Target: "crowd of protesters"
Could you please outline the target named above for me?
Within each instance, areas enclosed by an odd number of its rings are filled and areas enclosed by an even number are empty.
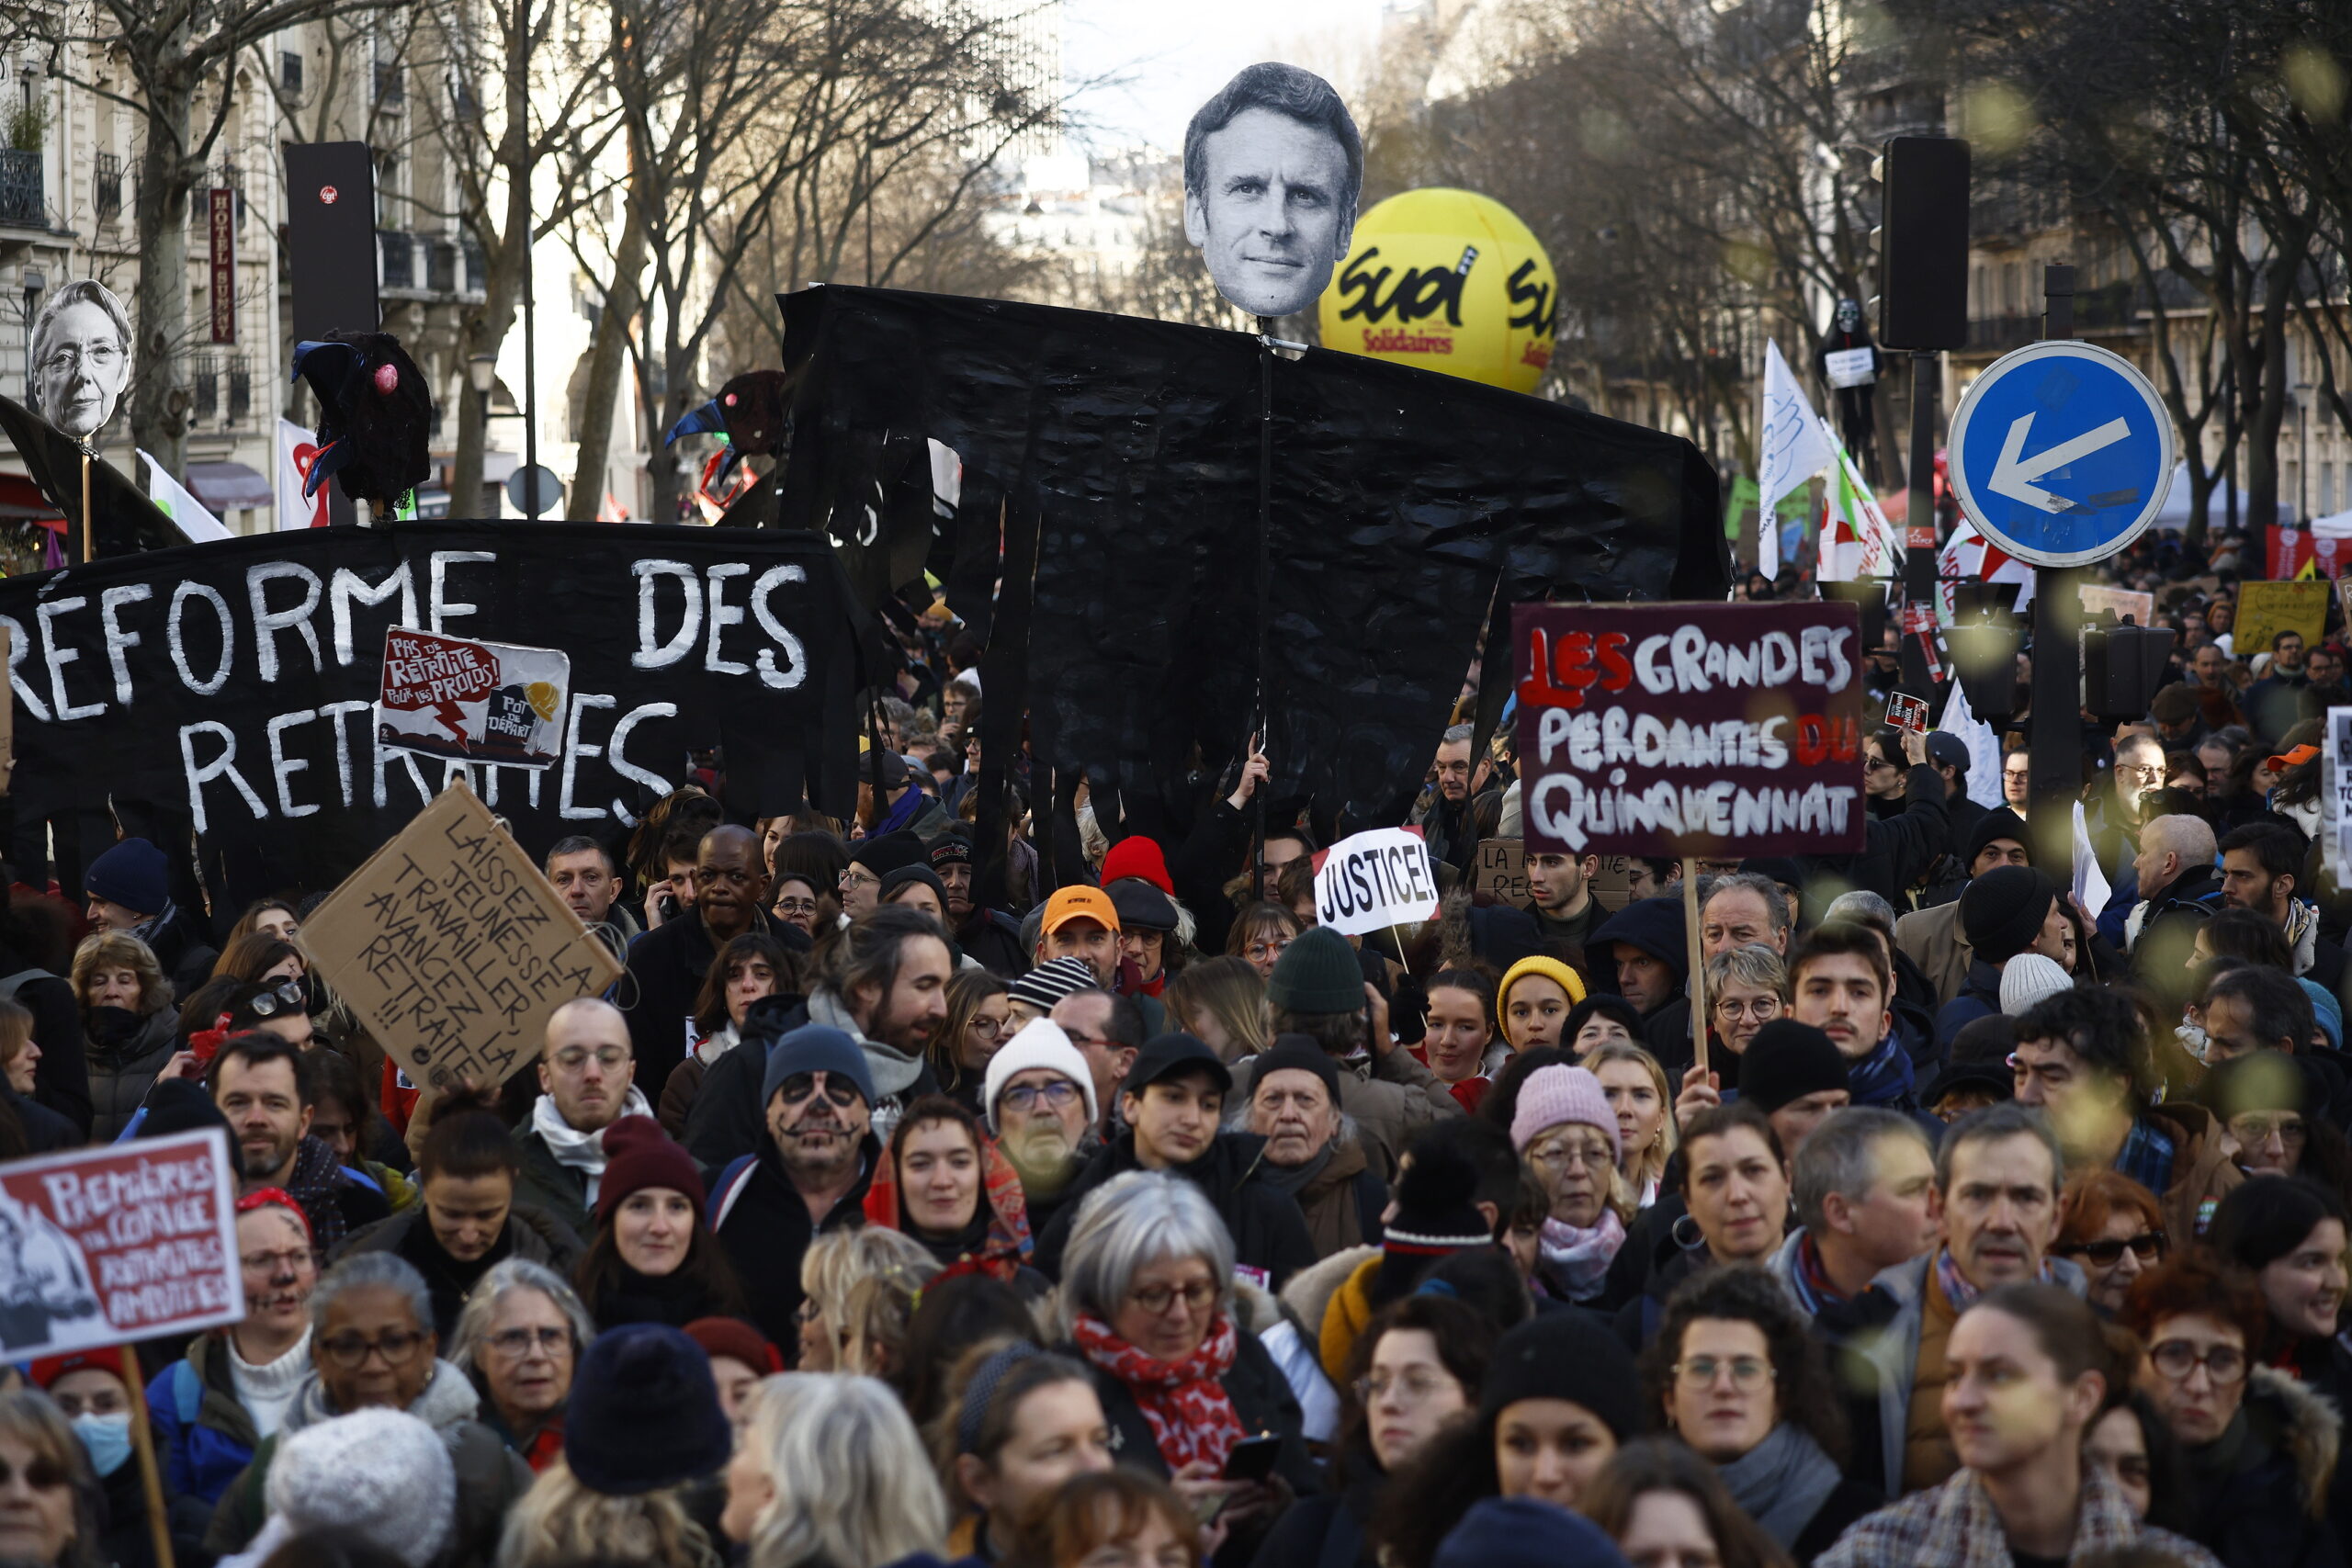
[[[846,1568],[967,1558],[1046,1568],[1989,1568],[2001,1562],[2315,1568],[2346,1560],[2352,1478],[2337,1461],[2352,1345],[2341,1333],[2352,1185],[2349,916],[2314,839],[2316,708],[2351,700],[2335,645],[2233,649],[2227,596],[2173,603],[2181,670],[2146,717],[2086,745],[2089,832],[2113,895],[2089,911],[2026,832],[2022,766],[1977,800],[1957,737],[1874,730],[1862,752],[1869,845],[1856,857],[1700,863],[1698,1027],[1679,864],[1528,853],[1524,902],[1472,886],[1476,844],[1520,832],[1510,748],[1448,728],[1415,812],[1446,890],[1437,919],[1360,941],[1314,923],[1312,830],[1263,805],[1264,759],[1237,767],[1182,842],[1109,841],[1083,811],[1084,878],[1043,890],[1023,823],[995,904],[976,885],[978,679],[928,644],[874,727],[858,817],[731,822],[699,787],[664,797],[624,842],[565,839],[544,857],[552,888],[627,965],[612,991],[555,1010],[536,1061],[512,1080],[419,1093],[308,963],[299,901],[263,901],[220,926],[172,903],[166,850],[128,836],[83,868],[81,906],[20,882],[0,932],[0,1156],[220,1126],[237,1160],[244,1321],[202,1336],[13,1367],[0,1399],[0,1557],[57,1568],[222,1562],[278,1568],[552,1568],[559,1564]],[[130,1417],[142,1402],[162,1476],[162,1517],[147,1500]]]

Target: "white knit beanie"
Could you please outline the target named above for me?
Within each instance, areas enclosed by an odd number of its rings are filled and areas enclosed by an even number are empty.
[[[2019,1018],[2042,998],[2074,988],[2074,979],[2059,963],[2038,953],[2024,953],[2010,958],[2004,966],[1998,992],[2003,1014]]]
[[[423,1568],[438,1555],[447,1537],[456,1505],[456,1479],[448,1449],[434,1429],[413,1416],[388,1409],[366,1409],[309,1427],[283,1438],[269,1468],[266,1492],[268,1511],[293,1536],[326,1529],[349,1530],[415,1568]]]
[[[1046,1068],[1070,1078],[1083,1097],[1090,1127],[1100,1120],[1091,1070],[1065,1031],[1046,1018],[1032,1019],[990,1057],[984,1080],[984,1116],[991,1134],[998,1133],[998,1100],[1012,1077],[1034,1068]]]

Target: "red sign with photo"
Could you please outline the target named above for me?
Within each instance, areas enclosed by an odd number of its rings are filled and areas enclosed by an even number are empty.
[[[246,1314],[235,1237],[234,1193],[226,1135],[216,1129],[12,1161],[0,1168],[0,1352],[12,1360],[208,1328],[239,1321]]]
[[[1520,604],[1513,609],[1513,635],[1524,836],[1529,852],[1722,858],[1860,852],[1864,846],[1863,676],[1858,607],[1843,603],[1748,604],[1705,603],[1637,605]]]

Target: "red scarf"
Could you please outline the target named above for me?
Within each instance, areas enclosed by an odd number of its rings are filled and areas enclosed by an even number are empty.
[[[982,1200],[989,1205],[990,1218],[981,1252],[967,1255],[943,1271],[942,1278],[976,1271],[1010,1283],[1031,1255],[1034,1244],[1025,1212],[1025,1196],[1015,1170],[994,1139],[981,1138]],[[903,1231],[904,1227],[898,1189],[896,1161],[887,1157],[877,1162],[863,1206],[868,1222],[879,1227]]]
[[[1241,1423],[1220,1380],[1234,1366],[1238,1338],[1230,1316],[1220,1314],[1201,1344],[1184,1359],[1172,1363],[1149,1356],[1119,1337],[1097,1317],[1080,1314],[1073,1324],[1073,1338],[1088,1360],[1117,1379],[1127,1390],[1148,1423],[1160,1455],[1171,1473],[1196,1461],[1206,1461],[1220,1472],[1231,1450],[1245,1436]]]

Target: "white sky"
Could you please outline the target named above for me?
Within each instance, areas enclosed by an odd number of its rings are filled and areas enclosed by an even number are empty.
[[[1170,152],[1180,148],[1184,126],[1194,109],[1244,65],[1273,58],[1318,71],[1348,93],[1376,40],[1384,0],[1061,0],[1064,76],[1072,83],[1115,74],[1125,83],[1083,93],[1074,106],[1078,118],[1093,122],[1089,137],[1103,149],[1145,141]]]

